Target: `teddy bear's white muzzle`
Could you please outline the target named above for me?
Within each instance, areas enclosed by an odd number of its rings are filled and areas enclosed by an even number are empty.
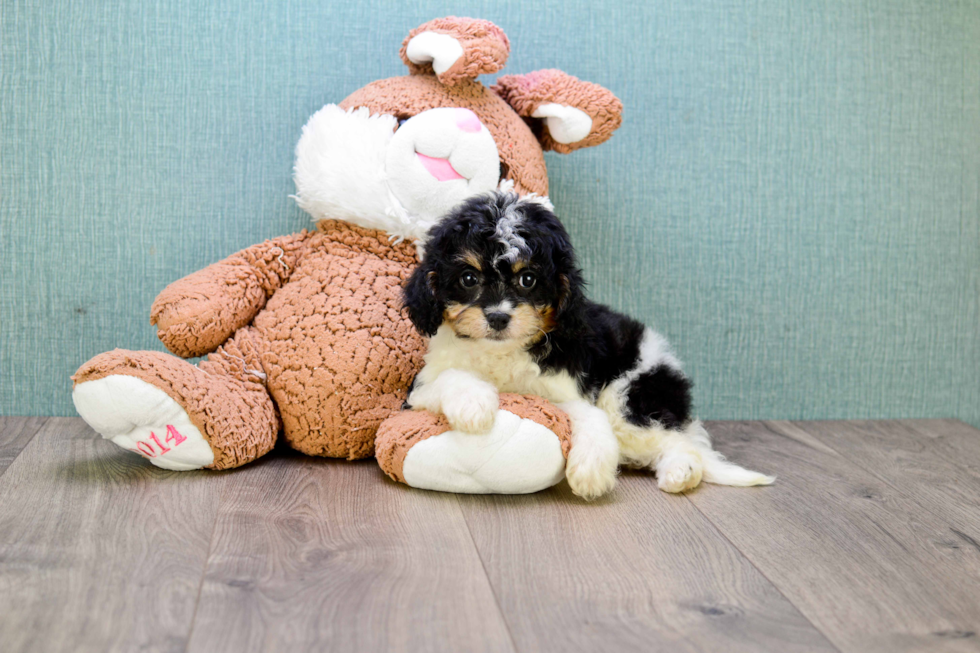
[[[439,108],[422,112],[403,123],[392,138],[386,158],[386,171],[389,187],[397,198],[408,211],[430,220],[436,220],[458,203],[474,195],[493,190],[497,185],[500,174],[499,154],[492,136],[473,111],[462,108]]]

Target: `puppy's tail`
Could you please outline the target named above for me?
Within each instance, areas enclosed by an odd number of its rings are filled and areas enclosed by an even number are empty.
[[[696,421],[690,427],[691,436],[699,446],[703,464],[703,480],[714,484],[734,486],[746,486],[769,485],[775,481],[776,477],[749,470],[727,460],[722,454],[711,447],[710,438],[700,421]]]
[[[775,477],[746,469],[726,460],[722,455],[715,451],[711,451],[707,456],[703,455],[702,459],[704,464],[703,471],[703,480],[710,483],[733,486],[745,486],[770,485],[775,481]]]

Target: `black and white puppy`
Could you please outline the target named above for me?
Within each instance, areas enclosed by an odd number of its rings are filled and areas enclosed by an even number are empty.
[[[472,198],[447,215],[428,234],[423,262],[414,272],[405,288],[405,300],[412,322],[423,335],[431,336],[424,366],[416,378],[407,402],[410,407],[444,414],[453,429],[480,434],[491,429],[498,406],[498,391],[542,396],[562,408],[572,421],[572,446],[565,474],[575,494],[592,499],[613,489],[619,464],[655,469],[660,489],[677,493],[697,486],[701,481],[740,486],[770,484],[774,478],[733,465],[711,448],[708,433],[692,415],[690,383],[662,336],[633,319],[586,299],[570,239],[546,199],[499,192]]]

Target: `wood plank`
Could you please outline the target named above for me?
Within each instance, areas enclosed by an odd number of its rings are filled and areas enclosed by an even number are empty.
[[[917,433],[926,444],[924,448],[934,454],[942,457],[956,468],[973,477],[980,478],[980,430],[968,424],[956,419],[917,419],[913,420],[901,420],[897,422]]]
[[[0,477],[17,456],[40,429],[48,419],[47,417],[35,417],[5,416],[0,418]]]
[[[165,472],[101,439],[79,418],[53,418],[48,420],[0,479],[0,629],[3,653],[26,651],[99,651],[180,650],[186,645],[219,499],[220,473]]]
[[[898,493],[922,506],[926,511],[947,521],[949,528],[940,546],[956,547],[970,540],[980,541],[980,431],[955,420],[939,421],[888,420],[884,421],[835,421],[794,423],[773,421],[770,426],[782,433],[803,431],[891,486]]]
[[[572,496],[566,484],[536,495],[503,497],[459,496],[459,500],[517,648],[522,651],[731,651],[829,651],[836,650],[684,497],[660,493],[651,474],[625,472],[614,494],[591,504]],[[765,493],[769,489],[751,489],[748,494]]]
[[[757,423],[712,423],[720,449],[739,461],[778,474],[777,484],[764,493],[708,485],[687,495],[694,505],[741,551],[842,651],[920,651],[977,650],[980,619],[980,552],[971,548],[956,550],[938,544],[949,537],[950,520],[924,507],[921,498],[881,479],[882,458],[840,455],[814,429],[793,425]],[[845,437],[860,437],[860,433],[850,432]]]
[[[509,651],[514,650],[454,495],[414,490],[387,480],[373,461],[354,462],[282,456],[260,461],[237,472],[219,516],[189,651],[280,651],[284,650],[365,651]]]

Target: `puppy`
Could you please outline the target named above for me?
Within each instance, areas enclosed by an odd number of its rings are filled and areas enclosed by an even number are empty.
[[[472,198],[451,212],[429,231],[423,261],[406,284],[404,298],[412,322],[423,335],[431,336],[425,364],[415,380],[407,401],[408,408],[443,413],[454,430],[482,433],[491,429],[498,406],[498,391],[542,396],[562,408],[572,422],[572,447],[565,471],[573,493],[590,500],[613,489],[619,464],[655,469],[660,489],[678,493],[695,487],[703,480],[719,484],[744,486],[770,484],[774,478],[733,465],[711,448],[709,435],[692,415],[690,384],[664,338],[635,320],[586,299],[570,239],[546,199],[498,192]]]

